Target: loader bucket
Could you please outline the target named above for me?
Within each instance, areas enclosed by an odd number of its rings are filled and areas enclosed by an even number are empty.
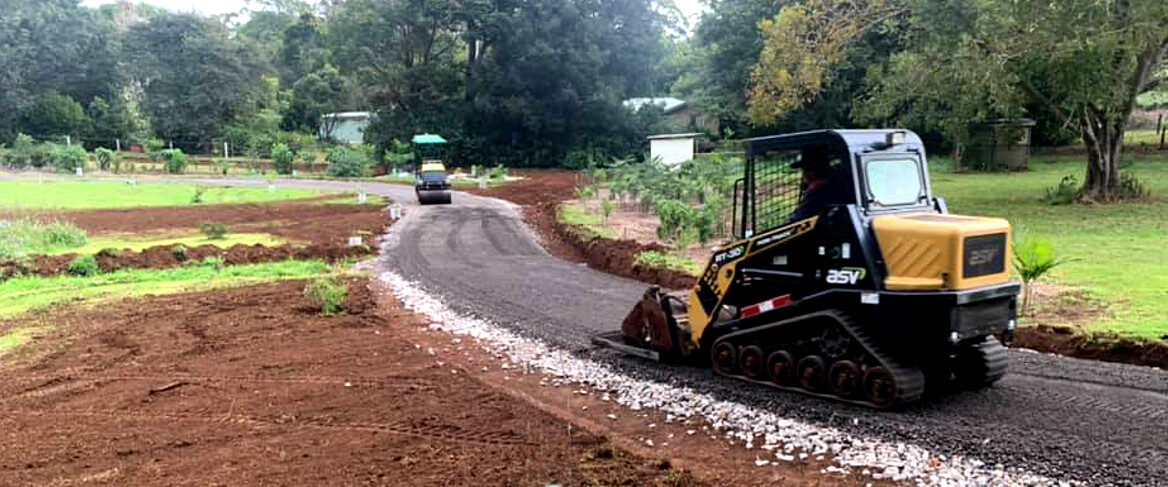
[[[626,317],[622,324],[622,333],[626,343],[666,354],[675,354],[680,353],[680,345],[675,327],[671,325],[669,318],[665,310],[665,303],[666,295],[655,286],[647,290],[640,301]]]

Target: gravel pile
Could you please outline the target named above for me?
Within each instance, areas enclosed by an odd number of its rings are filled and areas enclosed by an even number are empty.
[[[698,419],[706,421],[730,440],[767,453],[755,463],[761,467],[831,454],[838,466],[825,469],[824,474],[859,473],[873,478],[912,482],[924,486],[1028,486],[1073,485],[1000,465],[987,465],[973,458],[936,456],[922,447],[861,437],[838,430],[784,417],[739,403],[721,400],[693,389],[637,379],[619,373],[606,365],[574,356],[564,350],[522,337],[499,325],[456,313],[417,285],[392,272],[381,272],[380,278],[408,308],[429,317],[431,329],[474,338],[489,351],[508,361],[510,366],[546,374],[548,385],[585,387],[633,410],[653,408],[681,420]]]

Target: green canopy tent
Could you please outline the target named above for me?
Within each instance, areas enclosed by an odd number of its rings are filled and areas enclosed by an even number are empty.
[[[424,161],[439,160],[443,159],[441,146],[447,143],[445,139],[439,135],[426,133],[416,135],[411,139],[416,148],[415,152],[418,164]]]

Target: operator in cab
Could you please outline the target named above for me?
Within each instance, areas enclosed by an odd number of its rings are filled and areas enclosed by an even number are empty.
[[[804,149],[798,161],[791,164],[792,169],[802,169],[802,179],[803,191],[797,207],[790,217],[787,223],[792,223],[819,215],[828,206],[851,203],[855,196],[849,194],[850,186],[833,180],[831,162],[826,148],[821,146],[813,146]]]

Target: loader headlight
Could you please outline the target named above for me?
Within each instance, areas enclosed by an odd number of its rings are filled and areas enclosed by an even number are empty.
[[[894,131],[886,134],[885,139],[885,144],[890,147],[892,146],[905,144],[906,140],[906,133],[902,131]]]
[[[960,336],[958,332],[955,331],[950,333],[949,339],[952,344],[957,344],[960,338]]]

